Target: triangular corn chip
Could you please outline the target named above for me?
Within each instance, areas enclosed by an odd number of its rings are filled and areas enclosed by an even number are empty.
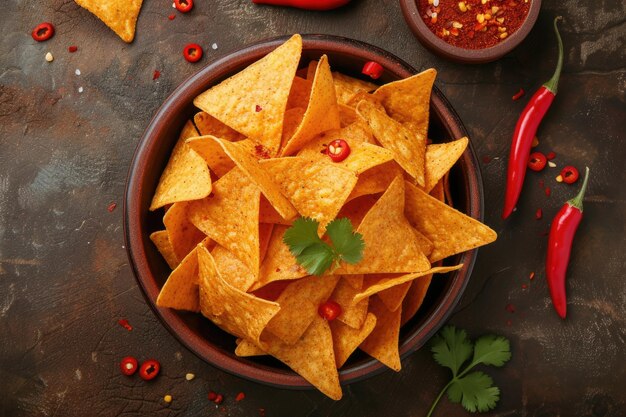
[[[355,109],[346,105],[338,104],[339,115],[340,119],[340,127],[345,127],[350,125],[356,122],[360,121],[360,119],[356,113]]]
[[[171,273],[161,290],[156,301],[156,306],[196,312],[200,312],[198,282],[198,263],[197,250],[195,247]]]
[[[255,282],[255,276],[246,265],[228,250],[220,245],[216,245],[211,251],[211,255],[213,256],[217,269],[224,281],[238,290],[246,292]]]
[[[430,195],[435,198],[439,201],[445,202],[444,182],[441,178],[435,185],[429,193],[429,195]]]
[[[372,92],[378,88],[378,86],[372,83],[351,77],[337,72],[332,73],[338,103],[346,105],[357,94],[361,92],[366,93]]]
[[[324,55],[320,60],[313,81],[308,106],[299,127],[281,152],[281,156],[291,155],[297,151],[319,133],[328,130],[340,128],[339,111],[337,105],[332,77],[327,57]]]
[[[299,107],[289,108],[285,113],[281,141],[281,150],[283,149],[295,133],[303,118],[305,113],[305,108]]]
[[[411,281],[406,283],[400,284],[379,292],[377,295],[383,303],[387,309],[391,311],[395,311],[401,306],[404,299],[411,285]]]
[[[156,231],[151,234],[150,238],[157,248],[159,252],[163,257],[171,269],[174,269],[178,266],[179,262],[169,240],[168,234],[166,230],[162,230],[160,231]]]
[[[455,141],[445,143],[428,145],[426,148],[425,165],[426,175],[425,173],[426,182],[424,188],[425,192],[430,192],[435,186],[453,166],[464,152],[468,144],[467,136]]]
[[[432,251],[434,246],[433,246],[432,242],[416,229],[414,228],[413,227],[413,232],[414,232],[418,240],[421,251],[428,257]]]
[[[288,344],[293,344],[297,342],[318,314],[319,305],[324,302],[329,298],[339,279],[339,276],[328,275],[330,276],[312,276],[304,278],[291,282],[281,294],[276,301],[280,306],[280,310],[268,324],[266,330],[279,338],[284,342]]]
[[[240,357],[244,357],[259,356],[267,355],[267,353],[257,346],[252,342],[245,339],[238,339],[237,346],[235,350],[235,354]]]
[[[402,170],[396,162],[391,161],[372,168],[364,172],[359,175],[357,183],[348,198],[348,202],[361,196],[381,193],[385,191],[396,177],[402,174]]]
[[[185,143],[198,154],[209,167],[211,172],[215,174],[219,179],[227,173],[236,165],[220,145],[212,139],[215,136],[203,136],[191,138]],[[249,148],[251,153],[253,149],[253,142],[248,140],[237,141],[238,146],[245,146]]]
[[[399,354],[399,336],[401,313],[401,307],[393,312],[389,311],[378,297],[375,296],[370,299],[369,310],[377,319],[375,328],[360,346],[360,349],[395,371],[401,370],[401,364]]]
[[[365,319],[362,326],[356,329],[349,326],[337,320],[333,320],[330,324],[336,363],[338,369],[342,367],[350,356],[357,348],[371,333],[375,327],[377,319],[373,314],[369,313]]]
[[[181,260],[187,256],[195,247],[199,243],[205,238],[205,235],[190,222],[188,215],[188,210],[189,202],[179,202],[173,204],[168,210],[163,218],[163,222],[168,233],[168,238],[177,259]]]
[[[287,109],[298,107],[306,109],[307,108],[312,87],[312,81],[296,76],[293,81],[290,92],[287,104]]]
[[[264,258],[265,258],[273,230],[274,225],[266,223],[259,223],[259,246],[260,244],[259,252],[260,262],[263,262]]]
[[[247,137],[266,148],[270,155],[276,155],[279,149],[283,125],[283,119],[292,82],[299,63],[302,46],[302,40],[300,35],[294,35],[285,43],[255,63],[198,96],[193,100],[196,106]]]
[[[208,318],[221,328],[235,336],[250,340],[260,345],[260,336],[270,320],[281,310],[278,304],[241,291],[235,288],[222,279],[211,255],[207,249],[200,245],[197,250],[199,267],[200,308],[203,315]]]
[[[419,278],[418,278],[411,282],[411,286],[403,301],[402,310],[401,325],[403,325],[411,319],[417,313],[423,302],[433,277],[433,273]]]
[[[200,134],[200,135],[205,136],[211,135],[223,139],[231,141],[237,141],[245,139],[245,136],[231,128],[212,116],[205,112],[198,112],[194,117],[194,123]]]
[[[492,229],[478,221],[454,209],[432,197],[410,183],[406,181],[406,202],[405,213],[411,224],[434,244],[434,248],[429,258],[432,263],[457,253],[463,252],[492,242],[497,238],[497,234]]]
[[[136,23],[142,4],[142,0],[74,0],[78,5],[88,10],[101,20],[123,40],[128,43],[133,41],[135,34]]]
[[[353,229],[357,229],[360,225],[363,219],[367,213],[374,205],[378,201],[378,197],[373,195],[365,195],[350,201],[344,205],[338,214],[336,218],[348,218],[352,225]]]
[[[150,206],[151,212],[167,204],[178,202],[201,199],[209,195],[212,188],[210,173],[203,158],[191,149],[185,143],[187,139],[199,135],[192,123],[188,121],[185,125],[173,150],[169,160],[161,176]]]
[[[362,221],[356,232],[362,234],[365,244],[362,260],[356,264],[344,264],[335,272],[343,274],[413,272],[427,271],[430,267],[430,263],[420,249],[419,242],[408,221],[404,216],[404,181],[402,177],[398,176],[379,200],[370,210]]]
[[[333,301],[341,306],[341,314],[335,319],[353,328],[358,329],[362,326],[367,314],[368,304],[368,300],[362,300],[357,303],[353,303],[354,297],[360,292],[363,280],[361,275],[346,275],[341,278],[337,284],[330,298]],[[358,289],[351,286],[354,279],[348,277],[360,277],[361,281]]]
[[[252,290],[256,290],[274,281],[297,279],[308,275],[308,272],[300,266],[283,241],[284,234],[288,227],[281,225],[276,225],[273,230],[269,243],[265,259],[260,268],[258,280],[252,288]]]
[[[376,138],[381,145],[394,153],[396,162],[422,187],[425,183],[425,162],[426,138],[419,137],[411,130],[395,120],[391,118],[369,101],[363,100],[357,105],[357,114],[367,122]]]
[[[255,184],[250,182],[247,176],[238,168],[234,168],[214,184],[213,193],[205,199],[193,201],[189,205],[189,218],[195,226],[212,239],[230,251],[239,259],[256,275],[259,268],[259,236],[258,221],[260,198],[260,190]],[[236,194],[232,190],[237,190]]]
[[[288,220],[283,218],[275,209],[263,195],[261,195],[260,208],[259,219],[260,223],[273,224],[291,225],[293,222],[293,220]]]

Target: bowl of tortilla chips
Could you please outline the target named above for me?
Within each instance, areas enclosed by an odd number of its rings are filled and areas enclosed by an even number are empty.
[[[400,371],[402,359],[419,348],[441,327],[457,303],[469,279],[478,247],[496,239],[496,234],[482,223],[482,185],[477,160],[460,119],[434,84],[436,70],[419,72],[388,52],[361,42],[327,35],[295,35],[257,43],[211,63],[178,87],[157,112],[139,143],[129,173],[124,211],[126,248],[137,279],[150,306],[170,332],[199,357],[224,370],[252,380],[281,387],[316,388],[334,400],[342,397],[341,386],[389,369]],[[300,218],[314,224],[309,241],[317,241],[317,248],[346,246],[333,225],[337,220],[348,229],[344,236],[362,241],[355,256],[336,257],[335,262],[313,272],[310,263],[302,262],[303,249],[289,246],[287,237]],[[374,82],[359,73],[367,61],[375,61],[385,68],[382,77]],[[350,154],[340,162],[329,158],[330,148],[339,138],[349,144]],[[329,320],[319,307],[330,303],[337,307],[338,317]]]

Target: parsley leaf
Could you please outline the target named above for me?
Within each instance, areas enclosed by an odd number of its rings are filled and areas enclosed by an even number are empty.
[[[450,401],[456,403],[460,402],[467,411],[474,412],[484,412],[495,408],[500,394],[499,388],[494,386],[491,377],[481,371],[469,372],[477,365],[490,365],[499,367],[504,365],[511,358],[510,343],[505,337],[489,335],[480,337],[474,344],[469,340],[465,331],[457,329],[453,326],[445,326],[433,340],[431,347],[436,362],[452,371],[452,379],[442,390],[431,407],[426,417],[430,417],[443,394],[447,392]],[[471,362],[462,369],[460,368],[472,357]]]
[[[323,240],[318,235],[319,224],[315,219],[305,218],[298,218],[284,234],[283,241],[288,247],[291,253],[295,257],[297,262],[311,274],[321,276],[334,265],[336,267],[342,261],[353,264],[359,262],[362,258],[365,245],[361,234],[354,232],[348,218],[337,219],[328,224],[326,229],[331,245]]]

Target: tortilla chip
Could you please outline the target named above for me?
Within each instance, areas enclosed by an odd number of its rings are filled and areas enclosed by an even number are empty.
[[[291,345],[281,342],[280,339],[267,332],[263,334],[264,350],[284,363],[329,397],[335,400],[341,399],[342,395],[334,354],[332,335],[328,322],[317,315],[304,334],[295,344]]]
[[[286,288],[291,282],[290,280],[283,280],[281,281],[275,281],[258,289],[251,292],[257,297],[272,301],[276,301],[280,295]]]
[[[215,245],[211,252],[217,268],[223,280],[236,289],[246,292],[255,282],[255,276],[246,265],[227,249],[220,245]]]
[[[244,357],[259,356],[267,355],[267,353],[253,343],[245,339],[241,339],[237,341],[237,346],[235,350],[235,354],[240,357]]]
[[[312,82],[313,81],[296,76],[293,81],[290,92],[287,104],[287,109],[289,109],[297,107],[301,107],[305,109],[308,105],[309,99],[311,92],[312,86]]]
[[[395,120],[405,125],[408,125],[420,141],[425,141],[428,129],[430,97],[436,74],[435,69],[428,69],[411,77],[383,85],[376,90],[374,94],[381,102],[390,116]]]
[[[357,230],[362,235],[365,242],[365,247],[362,260],[356,265],[343,263],[336,272],[341,274],[374,273],[415,272],[425,271],[430,268],[430,263],[420,249],[419,242],[408,221],[404,216],[404,179],[398,175],[383,195],[365,216]]]
[[[256,275],[259,268],[259,232],[258,221],[260,198],[260,190],[255,184],[250,182],[247,176],[238,168],[234,168],[215,183],[212,195],[202,200],[197,200],[189,203],[189,219],[201,231],[234,254],[239,259]],[[236,194],[232,190],[237,190]]]
[[[428,289],[434,275],[432,274],[417,278],[413,281],[403,301],[402,308],[401,326],[413,318],[421,306],[425,298]]]
[[[357,177],[354,173],[331,162],[317,161],[310,161],[301,157],[287,157],[281,158],[262,160],[260,165],[271,174],[275,184],[278,184],[283,195],[285,195],[302,216],[313,218],[319,222],[322,231],[329,222],[333,220],[351,192],[357,181]]]
[[[332,72],[336,93],[337,103],[347,105],[355,95],[361,92],[366,93],[372,92],[379,87],[375,84],[345,75],[338,72]]]
[[[183,128],[166,166],[161,176],[149,209],[153,211],[165,205],[178,202],[201,199],[210,194],[212,187],[210,175],[205,162],[200,156],[186,145],[186,140],[199,134],[189,120]]]
[[[199,243],[205,238],[205,235],[191,223],[188,217],[188,202],[179,202],[172,205],[163,218],[163,222],[168,233],[168,238],[177,259],[181,260],[187,256],[195,247]]]
[[[298,150],[319,133],[328,130],[340,128],[339,114],[331,72],[326,55],[323,55],[320,60],[313,81],[310,97],[307,108],[301,123],[295,133],[281,152],[281,156],[286,156],[294,153]]]
[[[200,304],[201,312],[218,326],[228,332],[236,336],[253,341],[260,345],[260,336],[267,324],[281,309],[277,303],[261,299],[250,294],[240,291],[229,284],[222,278],[210,253],[202,246],[198,246]]]
[[[366,171],[359,175],[357,183],[347,200],[351,201],[361,196],[381,193],[385,191],[396,177],[402,174],[402,170],[396,162],[391,161],[378,166],[377,166]]]
[[[132,42],[135,35],[136,23],[142,4],[142,0],[74,0],[78,5],[88,10],[102,21],[120,37],[124,41],[128,43]]]
[[[157,249],[172,270],[178,266],[179,262],[174,252],[171,244],[169,240],[168,234],[166,230],[162,230],[153,232],[150,236],[151,241],[154,243]]]
[[[450,206],[450,207],[454,207],[451,190],[450,189],[449,176],[450,172],[449,172],[444,175],[443,180],[443,185],[445,200],[446,204]]]
[[[258,289],[274,281],[297,279],[308,275],[307,271],[300,266],[283,241],[284,234],[288,227],[280,225],[276,225],[273,230],[268,247],[265,260],[261,265],[259,273],[258,282],[253,286],[252,290]]]
[[[337,320],[330,322],[330,326],[332,334],[334,351],[337,369],[342,367],[350,356],[357,348],[371,333],[375,327],[376,323],[376,318],[373,314],[369,313],[366,318],[361,328],[355,329]]]
[[[429,195],[430,195],[440,201],[445,201],[444,184],[443,179],[441,179],[435,185],[429,193]]]
[[[222,147],[212,139],[215,136],[202,136],[188,139],[186,144],[202,158],[204,162],[217,177],[221,178],[233,168],[235,164],[231,158],[226,153]],[[250,148],[250,152],[252,152],[253,146],[251,141],[246,140],[236,142],[242,146],[246,146]]]
[[[426,182],[424,188],[425,192],[430,192],[435,186],[453,166],[461,156],[467,147],[468,143],[468,138],[464,137],[455,141],[446,143],[428,145],[426,148],[425,165],[425,174]]]
[[[415,228],[413,228],[413,232],[414,232],[417,238],[419,243],[420,249],[427,257],[431,254],[434,247],[433,243]]]
[[[293,136],[301,122],[304,116],[305,112],[305,108],[299,107],[289,108],[285,113],[281,141],[281,151]]]
[[[284,219],[282,217],[274,208],[265,197],[261,194],[260,208],[259,219],[260,223],[271,224],[276,224],[291,225],[293,221]]]
[[[388,310],[392,311],[396,311],[401,306],[406,295],[411,285],[411,282],[400,284],[382,291],[377,294]]]
[[[306,79],[309,80],[313,80],[319,63],[319,61],[315,60],[311,60],[313,61],[310,61],[307,67],[307,72]]]
[[[268,324],[266,329],[283,342],[289,344],[293,344],[297,342],[318,314],[318,306],[329,298],[339,279],[339,276],[328,275],[320,277],[316,276],[307,277],[290,283],[276,301],[280,306],[280,310]]]
[[[196,113],[194,117],[194,123],[200,134],[200,135],[205,136],[209,135],[234,142],[245,139],[245,136],[226,125],[204,111]]]
[[[194,99],[194,103],[197,107],[211,115],[230,127],[263,146],[272,155],[276,155],[279,150],[283,126],[283,119],[291,86],[299,63],[302,47],[302,38],[296,34],[283,44],[263,58],[238,73],[206,91]]]
[[[406,181],[406,202],[405,213],[410,223],[433,243],[434,248],[429,258],[432,263],[457,253],[463,252],[493,242],[498,235],[492,229],[478,221],[454,209],[432,197],[410,183]]]
[[[354,297],[353,302],[358,302],[380,292],[394,287],[400,285],[411,282],[417,278],[436,273],[445,273],[457,270],[461,268],[463,264],[447,267],[435,267],[426,271],[402,275],[392,274],[375,274],[367,275],[364,284],[366,288]]]
[[[393,312],[389,311],[381,300],[376,296],[370,299],[369,310],[377,319],[376,325],[374,329],[360,346],[360,349],[395,371],[399,371],[401,367],[399,352],[399,336],[401,312],[401,307]]]
[[[353,303],[354,298],[360,291],[363,281],[363,275],[346,275],[341,278],[337,284],[330,298],[333,301],[340,305],[342,313],[335,319],[355,329],[361,328],[366,318],[368,306],[368,300],[362,300],[357,303]],[[345,277],[361,277],[358,288],[355,288],[351,282],[355,280]]]
[[[359,290],[362,288],[363,282],[363,275],[361,274],[356,274],[352,275],[342,275],[343,280],[347,282],[352,288]]]
[[[345,204],[337,215],[337,218],[341,218],[345,217],[349,219],[352,225],[353,229],[357,229],[368,212],[378,200],[378,197],[373,195],[365,195],[352,200]]]
[[[345,127],[350,125],[360,120],[354,108],[342,104],[338,104],[339,115],[340,119],[340,127]]]
[[[196,312],[200,312],[198,282],[198,263],[197,250],[195,247],[171,273],[159,293],[156,303],[157,307],[163,307]]]
[[[264,262],[263,261],[266,255],[269,243],[272,233],[274,225],[266,223],[259,223],[259,243],[260,247],[259,250],[259,254],[260,262]]]
[[[411,130],[388,116],[384,112],[377,109],[376,106],[369,101],[363,100],[357,105],[357,112],[368,124],[379,143],[384,147],[390,150],[394,153],[396,162],[413,178],[422,186],[425,184],[425,165],[426,137],[419,137]]]

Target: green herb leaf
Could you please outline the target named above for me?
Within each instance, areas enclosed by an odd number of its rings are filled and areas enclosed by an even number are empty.
[[[434,359],[441,365],[448,368],[452,371],[454,377],[458,376],[458,372],[463,363],[469,359],[472,353],[472,344],[464,330],[458,330],[453,326],[445,326],[433,340],[431,347]]]
[[[326,232],[330,239],[334,247],[335,251],[339,256],[341,260],[351,264],[355,264],[361,261],[363,256],[363,252],[365,245],[362,235],[359,233],[353,232],[352,224],[348,218],[343,218],[339,219],[335,219],[327,225]]]
[[[480,363],[499,367],[503,366],[511,358],[510,345],[509,341],[501,336],[487,335],[479,338],[475,343],[473,360],[472,362],[476,364]]]
[[[332,249],[327,244],[322,242],[323,243],[316,243],[305,248],[296,258],[299,264],[309,272],[310,274],[319,276],[323,275],[326,270],[328,270],[333,263],[335,258]]]
[[[499,388],[493,386],[493,381],[491,377],[482,372],[473,372],[461,378],[454,379],[448,389],[448,397],[452,402],[457,403],[461,402],[463,406],[467,411],[474,412],[484,412],[495,408],[500,392]]]
[[[319,237],[317,232],[318,230],[319,224],[316,220],[309,218],[297,218],[291,227],[285,231],[283,238],[283,242],[288,246],[291,253],[296,257],[302,253],[304,249],[314,244],[325,244]]]

